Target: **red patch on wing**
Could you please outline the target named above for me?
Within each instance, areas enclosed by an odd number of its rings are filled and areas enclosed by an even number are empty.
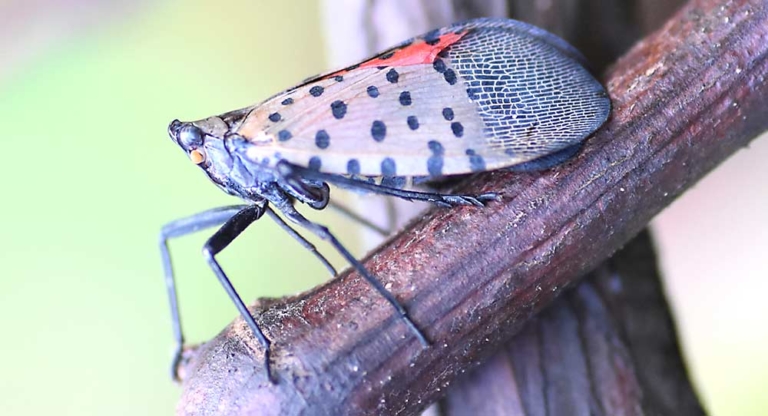
[[[397,67],[433,63],[439,53],[449,46],[455,43],[465,36],[469,32],[465,31],[448,33],[443,35],[438,38],[438,42],[430,45],[422,39],[417,40],[407,46],[379,55],[383,56],[391,53],[391,56],[385,59],[377,57],[369,60],[358,65],[354,65],[344,69],[320,77],[317,79],[327,79],[338,75],[342,75],[359,68],[368,68],[386,66]]]
[[[375,58],[361,64],[358,68],[366,68],[382,66],[389,66],[394,67],[424,64],[429,64],[434,62],[438,54],[444,49],[460,40],[468,32],[464,31],[462,32],[445,34],[439,37],[437,43],[430,45],[423,40],[419,40],[403,48],[392,51],[392,56],[385,59]]]

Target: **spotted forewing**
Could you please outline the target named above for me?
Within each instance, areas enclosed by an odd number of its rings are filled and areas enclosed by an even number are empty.
[[[272,165],[281,160],[327,173],[374,176],[428,176],[435,177],[502,168],[539,158],[578,143],[604,122],[610,109],[610,102],[605,91],[584,66],[580,54],[563,41],[535,27],[516,21],[496,19],[480,19],[440,29],[410,40],[357,65],[317,77],[273,97],[247,110],[236,132],[252,144],[247,153],[253,162]]]

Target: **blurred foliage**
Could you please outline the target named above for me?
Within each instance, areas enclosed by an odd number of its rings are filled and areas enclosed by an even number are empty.
[[[164,222],[214,206],[238,203],[210,184],[167,137],[166,126],[171,119],[192,120],[249,105],[325,69],[318,5],[314,0],[283,3],[240,0],[226,5],[203,1],[165,2],[138,6],[126,17],[104,15],[105,22],[70,34],[54,32],[63,39],[34,43],[45,49],[19,60],[0,82],[0,125],[4,134],[2,172],[5,201],[2,207],[0,310],[4,339],[0,365],[0,415],[64,414],[170,414],[179,391],[167,378],[172,339],[157,246],[157,233]],[[287,295],[310,287],[328,278],[319,263],[267,219],[258,223],[220,257],[244,298]],[[237,314],[199,253],[208,232],[172,242],[188,339],[194,342],[210,338]],[[331,226],[351,247],[355,241],[336,223]],[[46,14],[36,23],[57,19]]]

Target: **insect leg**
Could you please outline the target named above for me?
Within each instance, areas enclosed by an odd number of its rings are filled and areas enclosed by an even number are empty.
[[[430,344],[426,337],[410,318],[406,310],[388,290],[377,280],[364,267],[336,238],[326,227],[312,222],[307,219],[301,214],[287,201],[273,201],[272,201],[287,218],[312,232],[322,239],[329,242],[361,275],[372,287],[394,307],[401,319],[418,339],[421,344],[425,347],[429,346]]]
[[[392,196],[411,201],[422,201],[429,202],[442,207],[451,207],[461,205],[472,205],[482,207],[486,202],[498,200],[499,196],[495,193],[487,193],[476,195],[445,194],[433,192],[423,192],[399,189],[384,186],[357,179],[336,175],[327,175],[331,178],[326,179],[326,182],[334,184],[338,186],[360,189],[374,193]]]
[[[318,252],[315,246],[308,241],[291,227],[270,208],[267,206],[267,214],[285,231],[300,243],[305,248],[308,250],[328,269],[332,276],[336,276],[336,270],[321,253]]]
[[[214,257],[225,248],[251,224],[260,218],[266,212],[266,207],[259,205],[249,205],[238,212],[227,221],[206,243],[203,248],[203,255],[228,295],[264,349],[264,364],[266,373],[269,380],[276,383],[272,375],[269,356],[270,350],[270,342],[263,333],[219,264]]]
[[[159,246],[164,272],[164,279],[171,311],[172,325],[176,346],[171,368],[171,375],[173,379],[178,379],[177,370],[181,357],[184,340],[178,305],[178,300],[175,282],[168,244],[169,239],[186,235],[208,228],[223,224],[234,215],[249,205],[236,205],[234,206],[219,207],[168,223],[161,230],[159,237]]]
[[[280,173],[286,176],[326,182],[342,187],[363,190],[374,193],[394,196],[406,200],[414,200],[431,202],[439,206],[448,207],[459,205],[467,205],[484,206],[486,202],[493,200],[498,200],[498,195],[494,193],[488,193],[477,195],[461,195],[421,192],[398,189],[367,182],[367,181],[356,179],[334,174],[319,172],[294,165],[281,161],[277,166]]]
[[[377,225],[365,218],[359,215],[349,208],[342,205],[331,200],[328,205],[331,208],[335,210],[344,216],[362,225],[379,234],[383,237],[387,237],[391,232]],[[391,227],[392,229],[395,227]]]

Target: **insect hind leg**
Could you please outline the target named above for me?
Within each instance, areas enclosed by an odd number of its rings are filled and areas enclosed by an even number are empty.
[[[216,259],[215,256],[223,250],[249,226],[260,218],[265,213],[273,219],[278,225],[307,249],[326,267],[333,276],[337,273],[325,257],[317,251],[316,247],[287,224],[270,208],[266,205],[249,205],[234,213],[206,243],[203,248],[203,253],[206,260],[221,284],[260,344],[264,349],[264,366],[267,377],[272,383],[277,383],[271,370],[270,361],[271,343],[254,319],[250,312]]]
[[[176,344],[171,366],[171,379],[178,380],[178,369],[182,357],[184,342],[184,338],[179,311],[179,305],[173,268],[168,244],[169,240],[187,235],[208,228],[222,225],[241,210],[248,207],[248,205],[235,205],[212,209],[170,222],[162,228],[159,237],[159,245],[164,274],[165,284],[170,307],[172,326]]]
[[[318,251],[316,247],[307,240],[300,234],[292,228],[278,215],[271,208],[267,207],[266,213],[285,231],[302,245],[306,249],[312,253],[323,265],[329,272],[332,276],[336,276],[336,270],[324,256]]]
[[[272,383],[276,383],[270,368],[270,342],[254,319],[247,307],[216,259],[215,256],[224,249],[250,225],[261,217],[266,211],[266,207],[258,205],[251,205],[239,211],[235,214],[207,240],[203,248],[203,255],[229,297],[264,349],[264,366],[268,378]]]
[[[287,201],[272,201],[273,204],[289,219],[307,229],[325,241],[329,242],[345,259],[349,264],[353,266],[364,279],[395,309],[400,318],[417,338],[423,347],[428,347],[430,343],[422,331],[416,325],[412,320],[406,310],[391,293],[340,243],[327,227],[321,225],[308,220],[300,213]]]
[[[384,186],[358,179],[346,177],[341,175],[318,172],[282,161],[277,164],[282,175],[295,179],[299,178],[327,182],[345,188],[356,189],[374,193],[392,196],[411,201],[423,201],[433,203],[438,206],[449,207],[463,205],[485,206],[486,202],[499,200],[499,196],[495,193],[486,193],[477,195],[459,194],[447,194],[406,190]]]

